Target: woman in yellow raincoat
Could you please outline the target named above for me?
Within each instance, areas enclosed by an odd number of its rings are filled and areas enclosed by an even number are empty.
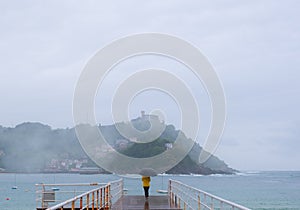
[[[149,197],[149,193],[150,183],[151,180],[149,176],[142,176],[142,180],[145,196],[147,198]]]

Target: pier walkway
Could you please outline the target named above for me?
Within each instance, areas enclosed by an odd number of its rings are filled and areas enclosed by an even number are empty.
[[[185,210],[189,209],[194,210],[250,210],[250,209],[240,205],[195,188],[174,180],[169,180],[167,195],[161,196],[151,196],[146,200],[144,196],[130,195],[123,195],[123,179],[107,183],[93,183],[76,185],[83,187],[91,187],[87,190],[83,190],[79,191],[72,189],[76,184],[36,184],[37,190],[36,189],[37,198],[37,210],[117,210],[168,210],[180,209]],[[67,187],[66,190],[60,189],[58,187]],[[71,193],[73,195],[71,199],[67,199]]]
[[[168,196],[151,196],[146,200],[144,196],[137,196],[127,195],[129,196],[124,196],[118,200],[115,204],[112,205],[111,209],[114,210],[164,210],[178,210],[179,208],[172,204]]]

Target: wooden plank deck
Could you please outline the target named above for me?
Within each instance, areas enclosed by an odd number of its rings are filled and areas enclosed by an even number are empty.
[[[144,196],[142,196],[125,195],[114,204],[113,204],[111,209],[114,210],[178,210],[179,208],[171,204],[168,196],[151,196],[147,199],[146,200]]]

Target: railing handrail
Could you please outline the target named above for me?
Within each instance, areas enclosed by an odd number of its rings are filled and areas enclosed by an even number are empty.
[[[72,203],[74,201],[76,201],[82,197],[86,196],[88,194],[95,192],[100,189],[105,187],[107,186],[102,186],[104,187],[97,188],[84,193],[74,197],[63,202],[51,207],[50,207],[45,210],[55,210],[63,206],[65,206]]]
[[[102,190],[106,188],[112,186],[110,185],[120,182],[124,181],[121,179],[106,183],[97,183],[102,186],[83,193],[65,201],[53,206],[46,209],[47,210],[55,210],[67,205],[70,205],[76,201],[88,195],[96,192],[102,189]],[[61,186],[94,186],[95,183],[90,183],[90,185],[85,184],[81,183],[82,184],[68,184],[58,185]],[[35,185],[42,186],[57,186],[57,184],[46,184],[48,185],[41,184],[37,184]]]
[[[101,183],[95,182],[93,183],[57,183],[53,184],[39,183],[34,185],[37,186],[51,186],[49,187],[54,186],[94,186],[105,185],[108,183]]]
[[[181,185],[189,189],[193,190],[202,194],[218,201],[226,204],[232,206],[241,210],[252,210],[248,208],[241,205],[227,200],[214,195],[204,191],[188,185],[183,183],[179,181],[170,179],[171,187],[169,185],[169,190],[172,190],[172,183],[178,183],[176,184]],[[201,205],[205,205],[206,207],[206,204],[201,203]],[[170,191],[169,193],[171,193]]]

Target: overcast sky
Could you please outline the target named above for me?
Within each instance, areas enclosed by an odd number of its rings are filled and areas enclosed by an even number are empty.
[[[300,81],[300,29],[299,25],[300,15],[300,2],[296,0],[276,1],[270,0],[232,1],[178,1],[174,0],[158,1],[121,1],[117,2],[91,1],[63,1],[59,0],[33,1],[8,1],[0,0],[0,96],[1,100],[0,113],[0,126],[13,127],[23,122],[41,122],[56,128],[73,127],[72,104],[74,89],[81,72],[87,62],[98,50],[115,40],[128,35],[147,32],[165,33],[180,37],[200,49],[213,65],[223,85],[226,96],[227,108],[227,119],[224,133],[216,154],[233,168],[244,170],[300,170],[300,110]],[[132,103],[132,117],[136,117],[142,108],[149,112],[153,107],[162,106],[169,117],[166,122],[177,125],[176,118],[172,114],[177,105],[168,98],[161,105],[154,99],[163,95],[157,91],[142,96]],[[155,61],[147,58],[125,64],[135,71],[142,67],[172,68],[179,72],[180,67],[159,58]],[[96,103],[99,123],[109,124],[110,120],[103,103],[104,98],[98,97]],[[109,85],[126,77],[115,69],[103,90],[114,90]],[[195,86],[196,82],[192,80],[188,82],[200,102],[202,91]],[[184,79],[189,79],[189,75],[176,72]],[[113,92],[107,91],[105,97],[109,98]]]

